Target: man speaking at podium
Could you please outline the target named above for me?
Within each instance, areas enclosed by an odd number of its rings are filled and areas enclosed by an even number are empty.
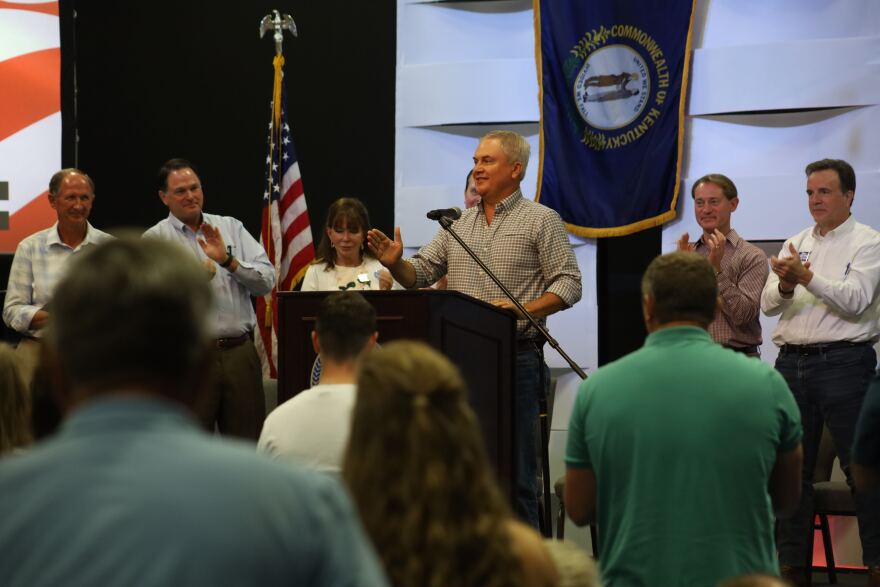
[[[555,211],[523,197],[520,188],[529,160],[530,147],[524,136],[508,131],[492,131],[482,138],[475,152],[473,175],[482,203],[462,213],[452,227],[529,312],[543,323],[548,315],[572,306],[581,298],[581,275],[561,219]],[[368,246],[399,283],[408,288],[426,287],[448,273],[448,288],[516,312],[515,306],[445,230],[440,230],[430,242],[409,259],[402,259],[403,243],[398,226],[392,240],[376,228],[368,232]],[[517,322],[516,396],[514,425],[518,448],[516,512],[534,527],[538,527],[536,432],[540,394],[545,393],[549,377],[540,352],[543,341],[524,318]]]

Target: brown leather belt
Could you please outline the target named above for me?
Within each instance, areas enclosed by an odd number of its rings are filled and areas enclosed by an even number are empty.
[[[214,341],[215,348],[222,351],[232,349],[240,346],[250,339],[250,335],[246,333],[236,337],[219,338]]]

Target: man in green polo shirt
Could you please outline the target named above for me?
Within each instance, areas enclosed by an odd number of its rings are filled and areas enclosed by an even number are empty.
[[[581,525],[597,519],[600,569],[606,586],[711,586],[736,575],[757,572],[778,574],[773,533],[774,514],[785,515],[797,504],[800,492],[802,430],[798,408],[782,376],[763,362],[724,348],[712,341],[706,329],[713,320],[718,302],[716,277],[710,264],[697,253],[677,252],[657,257],[647,269],[642,281],[643,311],[648,336],[642,349],[603,367],[582,384],[570,421],[566,458],[565,505],[573,521]]]

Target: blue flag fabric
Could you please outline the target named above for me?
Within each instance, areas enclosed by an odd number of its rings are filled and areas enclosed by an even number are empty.
[[[558,212],[571,233],[587,237],[623,236],[673,220],[680,183],[684,109],[688,73],[694,0],[534,0],[539,83],[541,87],[541,146],[537,200]]]

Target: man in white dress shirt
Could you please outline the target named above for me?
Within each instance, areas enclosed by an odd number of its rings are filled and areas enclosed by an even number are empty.
[[[357,368],[361,359],[374,345],[378,336],[375,309],[359,292],[346,291],[329,294],[322,302],[317,313],[315,330],[311,334],[313,346],[321,361],[320,384],[302,392],[282,404],[267,417],[258,445],[259,449],[279,458],[301,463],[321,471],[339,475],[343,454],[349,435],[351,412],[355,402]]]
[[[265,399],[262,382],[262,369],[253,341],[253,331],[257,321],[250,297],[266,295],[271,290],[275,281],[275,271],[264,250],[236,218],[203,213],[204,196],[200,179],[191,163],[182,159],[170,159],[159,170],[159,197],[169,209],[169,216],[145,232],[144,236],[165,238],[179,243],[190,249],[205,269],[214,294],[214,307],[211,314],[215,350],[212,373],[212,390],[195,408],[204,426],[209,430],[217,429],[222,433],[257,441],[265,415]]]
[[[812,529],[812,481],[818,447],[824,423],[832,435],[842,467],[851,486],[850,453],[856,424],[868,384],[876,368],[876,356],[873,345],[878,340],[880,308],[880,233],[856,221],[851,213],[856,181],[854,169],[843,160],[823,159],[806,166],[808,206],[816,223],[785,242],[778,256],[771,258],[771,272],[761,296],[761,308],[768,316],[781,315],[771,340],[780,348],[775,366],[785,378],[800,408],[804,431],[803,491],[800,506],[791,520],[781,520],[778,545],[782,574],[797,585],[806,584],[805,565],[809,564],[808,539]],[[870,497],[857,492],[855,496],[864,561],[871,571],[870,585],[880,585],[880,510]]]

